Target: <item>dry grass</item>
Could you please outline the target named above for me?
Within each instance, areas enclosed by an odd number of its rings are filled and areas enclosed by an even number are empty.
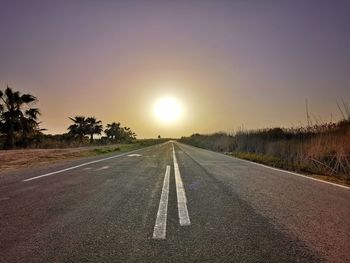
[[[137,140],[133,143],[96,146],[92,146],[69,148],[47,149],[33,149],[11,150],[0,150],[0,174],[6,171],[37,166],[41,166],[54,163],[77,159],[85,157],[89,157],[112,153],[115,152],[125,152],[165,142],[170,139],[163,139],[145,139]]]
[[[334,123],[317,124],[310,127],[285,128],[277,128],[247,131],[241,131],[233,135],[229,135],[224,133],[217,133],[209,135],[205,135],[195,134],[189,137],[182,138],[181,141],[198,147],[224,152],[229,152],[238,157],[265,164],[281,168],[305,173],[310,175],[315,174],[323,178],[331,178],[340,182],[350,183],[350,119]]]
[[[0,150],[0,173],[11,170],[31,167],[36,166],[40,166],[53,163],[61,162],[67,160],[72,160],[81,158],[86,157],[94,156],[116,152],[123,152],[140,148],[144,146],[139,143],[132,144],[124,144],[104,146],[94,147],[80,147],[76,148],[54,149],[37,149],[15,150]]]
[[[258,163],[264,164],[270,166],[286,170],[303,173],[315,178],[331,182],[349,186],[350,184],[350,180],[345,176],[338,176],[326,175],[314,174],[314,168],[306,164],[302,164],[294,165],[286,162],[282,159],[267,155],[251,153],[234,152],[229,154],[233,155],[232,156],[243,159]]]

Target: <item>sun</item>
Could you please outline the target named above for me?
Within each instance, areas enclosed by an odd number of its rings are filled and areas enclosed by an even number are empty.
[[[183,111],[182,106],[179,102],[179,101],[174,98],[170,97],[166,97],[158,100],[154,105],[154,113],[156,118],[160,121],[164,123],[174,123],[179,120],[181,116]]]

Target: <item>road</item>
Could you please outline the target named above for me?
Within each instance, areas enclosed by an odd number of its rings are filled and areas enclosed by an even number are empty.
[[[217,153],[173,142],[169,142],[121,155],[93,158],[28,170],[13,172],[0,177],[0,262],[323,262],[350,262],[350,189],[279,171]]]

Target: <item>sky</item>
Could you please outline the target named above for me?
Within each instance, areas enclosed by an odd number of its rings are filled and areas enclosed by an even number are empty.
[[[0,0],[0,89],[5,89],[7,85],[24,93],[31,93],[40,99],[36,106],[42,111],[41,126],[53,134],[65,132],[70,123],[69,117],[77,115],[94,116],[106,123],[116,121],[132,128],[140,138],[189,136],[193,133],[209,133],[217,131],[231,132],[238,129],[252,129],[278,126],[287,127],[306,124],[305,100],[308,100],[310,114],[314,120],[325,121],[340,119],[336,101],[350,103],[350,1],[294,0],[290,1],[278,0],[218,0],[214,1],[198,0],[155,1],[150,0],[104,1],[70,1]],[[182,115],[175,123],[165,123],[157,120],[153,113],[154,103],[162,97],[175,98],[182,106]]]

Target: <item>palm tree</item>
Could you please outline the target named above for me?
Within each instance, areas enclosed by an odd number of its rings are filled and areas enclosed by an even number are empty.
[[[21,121],[22,125],[22,140],[23,144],[25,147],[27,146],[29,137],[30,137],[37,134],[41,131],[44,130],[39,128],[38,116],[41,115],[39,109],[35,108],[31,108],[25,111],[25,116],[23,116]]]
[[[3,130],[3,125],[4,125],[2,116],[4,109],[4,107],[1,103],[0,106],[0,136]],[[0,89],[0,98],[2,98],[3,94],[3,93]]]
[[[86,119],[87,127],[87,131],[90,136],[90,143],[93,143],[93,135],[96,134],[100,135],[102,133],[103,129],[102,122],[99,120],[98,122],[95,117],[89,117],[87,118]]]
[[[22,94],[18,91],[14,92],[8,85],[4,92],[0,91],[0,98],[4,105],[1,105],[0,110],[1,116],[0,116],[2,124],[1,125],[1,132],[5,134],[6,138],[5,147],[13,149],[15,145],[16,135],[19,132],[23,130],[24,122],[28,120],[26,116],[26,111],[33,111],[34,109],[30,108],[23,112],[23,107],[30,107],[31,104],[36,102],[38,100],[35,96],[28,94]],[[36,121],[37,118],[35,118],[31,121]]]
[[[118,142],[121,138],[122,132],[122,128],[120,127],[120,123],[112,122],[114,123],[108,124],[107,125],[105,131],[104,131],[108,138],[109,139],[112,141]]]
[[[111,141],[118,143],[122,141],[129,142],[133,142],[131,141],[135,140],[137,135],[128,127],[122,127],[120,123],[112,122],[114,123],[108,124],[106,125],[105,134],[106,134],[108,139]]]
[[[136,140],[136,134],[128,127],[124,127],[122,131],[122,139],[127,142],[130,142],[134,140],[135,138]]]
[[[84,138],[87,133],[88,135],[87,123],[86,118],[83,116],[76,116],[73,118],[69,117],[70,120],[74,122],[74,124],[70,125],[68,128],[69,132],[67,133],[79,139],[80,143],[82,143]]]

